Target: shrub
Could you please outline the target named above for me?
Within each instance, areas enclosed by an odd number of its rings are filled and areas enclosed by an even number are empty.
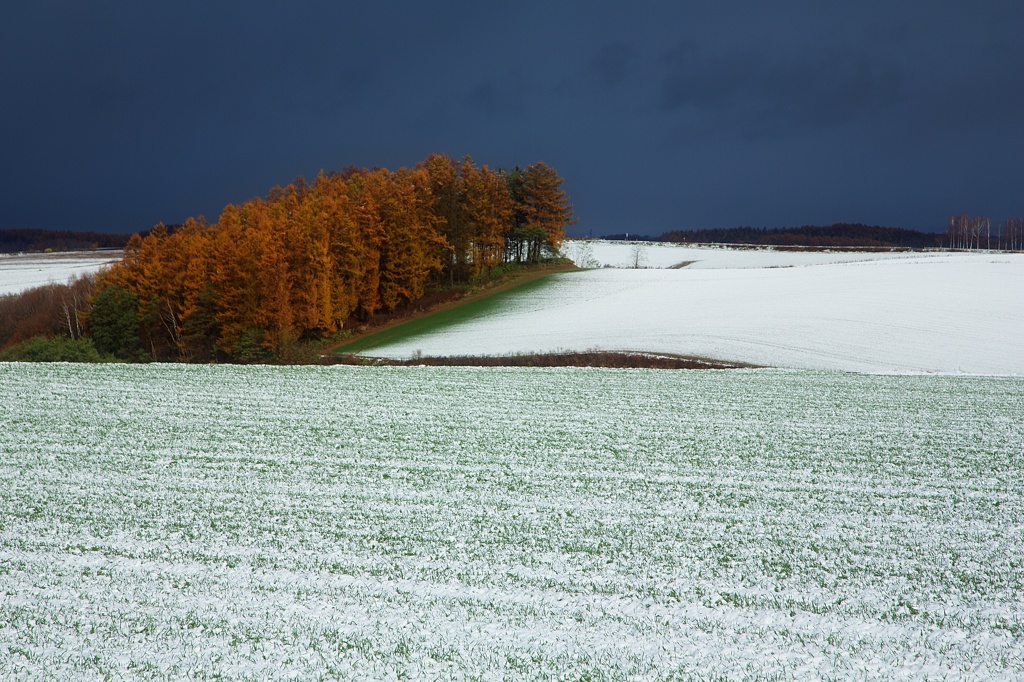
[[[35,336],[23,342],[10,347],[0,353],[0,361],[17,362],[101,362],[103,359],[90,338],[83,338],[74,340],[61,336],[50,337],[42,336]]]

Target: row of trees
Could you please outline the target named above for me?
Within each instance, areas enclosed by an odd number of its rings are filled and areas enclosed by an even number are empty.
[[[468,157],[460,161],[434,154],[411,169],[350,169],[334,174],[321,173],[311,184],[299,179],[260,198],[225,208],[216,224],[208,224],[200,217],[170,229],[158,224],[146,237],[135,235],[126,246],[123,261],[98,276],[88,304],[68,312],[70,338],[89,334],[100,353],[127,360],[254,361],[275,357],[283,359],[303,341],[325,338],[353,322],[400,309],[422,297],[428,288],[464,283],[502,264],[535,262],[556,253],[573,214],[558,174],[542,162],[505,172],[477,166]]]
[[[993,236],[991,221],[988,216],[976,216],[972,218],[964,214],[950,214],[947,235],[949,249],[989,249],[994,246],[999,249],[1019,250],[1024,249],[1024,217],[1010,217],[1003,223],[998,225]]]
[[[1024,250],[1024,217],[1009,217],[1005,223],[1000,226],[998,245],[1000,249],[1020,250]]]
[[[781,246],[836,247],[878,247],[937,248],[943,245],[942,235],[899,228],[857,224],[839,223],[825,226],[806,226],[787,228],[764,228],[744,227],[670,231],[661,235],[661,241],[688,243],[724,243]]]
[[[62,230],[24,229],[0,229],[0,253],[9,253],[105,249],[123,249],[130,236],[125,234],[108,234],[93,232],[81,232]]]
[[[962,214],[950,216],[947,234],[888,227],[841,223],[825,226],[806,226],[794,228],[757,228],[749,227],[679,230],[664,233],[659,240],[680,243],[727,243],[778,246],[837,247],[899,247],[921,249],[938,248],[965,249],[994,248],[1016,250],[1024,249],[1024,218],[1011,218],[994,229],[989,218],[985,216],[970,217]],[[623,235],[614,235],[608,238],[619,239]]]
[[[950,214],[948,232],[950,249],[965,249],[982,248],[982,241],[990,242],[991,224],[989,217],[984,216],[977,216],[970,218],[966,214],[954,215]]]

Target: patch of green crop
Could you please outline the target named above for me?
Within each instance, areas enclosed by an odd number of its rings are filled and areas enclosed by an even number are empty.
[[[1024,592],[1024,379],[977,377],[896,377],[760,370],[723,373],[628,370],[476,368],[0,364],[0,425],[0,472],[0,653],[0,678],[469,679],[843,679],[860,677],[1020,677],[1021,599]]]
[[[349,354],[363,353],[387,345],[400,342],[498,312],[512,301],[520,297],[529,295],[551,284],[552,277],[572,273],[556,273],[525,282],[500,292],[399,324],[383,330],[367,334],[337,348],[334,352]]]

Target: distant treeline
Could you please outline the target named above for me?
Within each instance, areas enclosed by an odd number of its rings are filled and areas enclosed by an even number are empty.
[[[429,290],[470,282],[506,264],[534,263],[556,255],[573,212],[557,172],[542,163],[505,171],[476,166],[468,157],[459,161],[434,154],[410,169],[351,169],[273,188],[266,197],[226,207],[214,225],[199,216],[171,229],[159,225],[145,235],[133,235],[125,245],[124,259],[88,282],[38,293],[36,305],[27,305],[27,297],[0,298],[0,319],[7,315],[7,338],[0,334],[0,348],[36,332],[92,342],[100,356],[132,361],[293,361],[312,345],[373,316],[413,306]],[[49,312],[29,314],[41,306]]]
[[[0,253],[38,252],[53,251],[73,251],[103,249],[121,249],[126,245],[131,235],[127,234],[108,234],[93,232],[82,232],[63,230],[22,229],[0,229]]]
[[[1003,223],[996,225],[994,231],[990,217],[982,215],[971,217],[965,214],[953,214],[949,216],[948,231],[948,240],[944,240],[950,249],[960,249],[964,250],[996,248],[1000,249],[1019,250],[1024,248],[1024,217],[1014,216],[1010,217]]]
[[[793,228],[765,228],[743,227],[669,231],[661,236],[660,241],[691,243],[724,243],[781,246],[838,247],[876,247],[937,248],[943,246],[944,235],[893,227],[872,226],[860,224],[837,223],[829,226],[805,226]]]

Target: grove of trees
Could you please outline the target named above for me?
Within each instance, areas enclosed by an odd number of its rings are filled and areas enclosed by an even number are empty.
[[[304,343],[327,338],[346,327],[379,313],[400,310],[419,300],[427,290],[469,282],[507,263],[534,263],[556,254],[573,215],[559,175],[543,162],[505,172],[476,165],[467,157],[459,161],[433,154],[411,169],[350,169],[273,188],[267,196],[227,207],[212,225],[199,216],[171,229],[160,225],[127,241],[122,261],[78,287],[89,287],[89,295],[50,304],[52,320],[27,325],[40,331],[66,322],[71,341],[86,335],[100,355],[129,361],[148,360],[198,362],[288,360]]]
[[[950,215],[948,228],[949,248],[954,249],[966,249],[989,248],[991,237],[991,222],[987,216],[977,216],[970,218],[964,214]]]
[[[1010,217],[993,231],[990,219],[986,216],[976,216],[972,218],[964,214],[951,214],[949,218],[946,245],[951,249],[989,249],[994,247],[999,249],[1016,250],[1024,249],[1024,217]]]
[[[0,253],[59,251],[66,251],[92,249],[122,249],[130,237],[126,234],[109,234],[93,232],[80,232],[65,230],[22,229],[0,229]]]
[[[943,246],[942,235],[901,228],[858,224],[838,223],[825,226],[808,226],[781,228],[766,228],[744,227],[669,231],[660,236],[661,241],[688,243],[725,243],[776,246],[836,247],[923,248],[938,248]]]
[[[1000,225],[998,232],[998,247],[1001,249],[1016,250],[1024,250],[1024,217],[1009,217],[1005,223]]]

